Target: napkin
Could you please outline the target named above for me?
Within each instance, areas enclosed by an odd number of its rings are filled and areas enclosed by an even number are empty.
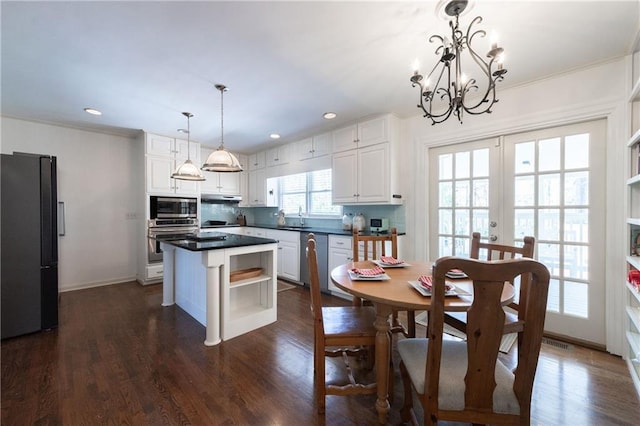
[[[393,257],[389,256],[381,256],[380,259],[381,262],[390,265],[396,265],[404,263],[404,261],[402,260],[398,260]]]
[[[384,274],[385,272],[383,268],[379,266],[376,266],[376,267],[369,269],[354,268],[350,270],[356,274],[362,276],[375,276]]]
[[[429,291],[433,290],[432,289],[432,276],[423,275],[418,278],[420,285]],[[445,290],[446,292],[450,291],[454,289],[453,285],[447,282],[445,282]]]

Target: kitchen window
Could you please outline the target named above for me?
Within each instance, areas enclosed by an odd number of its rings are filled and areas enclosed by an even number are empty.
[[[342,206],[332,205],[331,178],[331,169],[325,169],[306,173],[302,173],[280,177],[278,180],[279,190],[279,205],[284,211],[286,215],[298,215],[301,208],[303,214],[308,216],[339,217],[342,215]]]

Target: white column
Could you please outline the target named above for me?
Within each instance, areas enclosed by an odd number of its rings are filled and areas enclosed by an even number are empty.
[[[161,243],[160,246],[163,253],[163,297],[162,306],[170,306],[175,304],[175,247],[169,244]]]
[[[204,342],[206,346],[218,345],[221,341],[220,335],[221,327],[221,288],[220,283],[221,277],[220,270],[220,266],[224,264],[224,250],[213,250],[203,252],[202,259],[203,265],[207,268],[206,273],[206,338]]]

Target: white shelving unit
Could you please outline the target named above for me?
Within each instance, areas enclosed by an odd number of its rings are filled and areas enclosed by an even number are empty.
[[[222,339],[227,340],[271,323],[275,322],[277,318],[277,277],[277,258],[275,244],[252,246],[226,249],[222,286],[221,308],[222,320]],[[230,280],[230,273],[236,270],[249,268],[258,267],[262,268],[262,275],[232,282]]]
[[[638,242],[640,234],[640,53],[636,42],[636,50],[632,58],[631,73],[634,83],[629,99],[630,123],[631,135],[626,144],[629,151],[629,158],[627,188],[627,249],[629,254],[626,258],[626,265],[627,271],[640,270],[640,246]],[[624,355],[632,378],[638,394],[640,394],[640,287],[636,288],[633,284],[626,282],[624,299],[625,303],[625,350]]]

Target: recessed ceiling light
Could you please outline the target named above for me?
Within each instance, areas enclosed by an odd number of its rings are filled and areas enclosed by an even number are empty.
[[[84,108],[84,111],[90,114],[99,116],[102,115],[102,112],[94,108],[86,107],[88,108]]]
[[[336,118],[337,114],[333,112],[327,112],[323,114],[323,118],[328,120]]]
[[[178,131],[176,132],[187,134],[190,132],[186,129],[180,128],[176,130]]]
[[[281,134],[274,133],[270,134],[270,138],[273,139],[278,139],[282,136],[279,135]]]

